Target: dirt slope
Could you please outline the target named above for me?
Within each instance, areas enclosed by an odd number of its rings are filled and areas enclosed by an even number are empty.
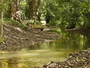
[[[56,33],[49,32],[45,31],[40,31],[39,29],[35,29],[23,30],[16,25],[7,23],[8,24],[4,24],[4,37],[5,41],[2,43],[0,43],[0,50],[8,51],[7,50],[9,51],[12,50],[14,51],[19,50],[25,47],[29,47],[29,46],[42,43],[54,40],[60,39],[60,35]]]

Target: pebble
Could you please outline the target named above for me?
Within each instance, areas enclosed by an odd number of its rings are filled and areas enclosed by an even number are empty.
[[[76,53],[71,53],[69,56],[66,61],[62,62],[52,62],[49,64],[43,66],[43,68],[90,68],[90,51],[89,51],[83,50],[85,51],[81,51]]]

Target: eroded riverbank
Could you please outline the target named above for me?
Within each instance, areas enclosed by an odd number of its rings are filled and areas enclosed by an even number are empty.
[[[62,62],[52,62],[49,64],[43,66],[43,68],[90,68],[90,51],[84,51],[86,50],[75,53],[69,55],[66,61]]]
[[[10,54],[6,54],[1,53],[1,59],[2,61],[2,59],[6,61],[2,63],[9,63],[5,60],[10,60],[10,64],[13,60],[13,64],[17,65],[16,64],[15,62],[14,64],[14,61],[18,62],[17,64],[21,66],[17,68],[19,68],[23,67],[23,68],[27,67],[28,68],[32,68],[36,67],[41,68],[43,67],[44,64],[47,64],[44,67],[46,66],[46,68],[48,67],[53,68],[61,68],[63,67],[57,67],[60,66],[66,66],[64,67],[63,68],[67,68],[71,65],[72,67],[70,68],[79,68],[77,67],[73,67],[74,63],[73,64],[70,62],[75,62],[75,64],[80,64],[82,65],[82,60],[79,61],[81,62],[78,62],[79,60],[78,56],[82,55],[79,53],[83,52],[82,50],[89,48],[90,48],[89,45],[90,41],[83,35],[77,34],[75,33],[70,33],[66,32],[64,33],[60,32],[60,35],[54,32],[54,33],[52,32],[36,30],[32,30],[28,31],[23,30],[16,26],[11,24],[8,24],[4,25],[4,35],[5,41],[2,43],[0,43],[1,47],[0,45],[0,50],[3,51],[16,51],[18,52],[14,52]],[[73,53],[73,54],[71,54],[70,59],[67,58],[68,59],[64,62],[60,62],[60,61],[64,61],[66,58],[70,53]],[[85,65],[89,65],[88,64],[85,59],[83,62]],[[50,42],[48,41],[53,41],[51,40],[57,40],[57,41]],[[75,58],[71,57],[74,56],[73,55],[77,57]],[[78,53],[77,53],[74,52],[79,52],[77,51],[82,51]],[[72,30],[70,30],[70,32],[74,31]],[[79,55],[74,55],[74,53],[76,54],[77,54]],[[77,31],[79,30],[76,30],[73,32]],[[82,67],[84,66],[81,67],[83,68],[86,66]],[[58,40],[59,38],[61,40]],[[18,58],[19,60],[19,61],[17,60]],[[61,35],[62,37],[59,36]],[[49,63],[50,61],[51,63]],[[50,64],[48,64],[46,63],[48,63]],[[76,66],[78,65],[74,65]],[[48,43],[45,43],[46,42]],[[44,44],[41,44],[42,43]],[[2,55],[3,54],[3,57]],[[24,57],[21,57],[22,56]],[[53,66],[55,67],[52,67]]]
[[[55,40],[60,39],[60,35],[54,32],[42,31],[41,31],[38,29],[23,30],[17,26],[16,25],[7,23],[8,24],[4,24],[4,40],[5,38],[4,42],[0,43],[0,50],[3,51],[11,51],[9,50],[14,51],[16,51],[22,49],[22,48],[37,44],[38,44],[51,41]]]

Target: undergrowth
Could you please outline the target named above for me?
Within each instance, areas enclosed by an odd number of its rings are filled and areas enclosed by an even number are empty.
[[[24,24],[21,22],[14,20],[13,20],[9,18],[4,18],[4,23],[9,23],[14,24],[18,26],[23,29],[26,29],[26,25],[25,27]]]
[[[6,40],[4,38],[0,38],[0,43],[4,42]]]

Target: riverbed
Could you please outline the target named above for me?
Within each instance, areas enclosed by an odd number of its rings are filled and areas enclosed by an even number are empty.
[[[62,38],[58,40],[53,41],[44,43],[31,46],[24,48],[19,51],[14,51],[10,52],[6,51],[1,51],[0,54],[0,67],[3,68],[42,68],[44,64],[50,63],[51,61],[56,62],[64,61],[70,53],[73,53],[78,52],[82,50],[86,50],[86,49],[90,48],[89,43],[90,45],[90,40],[86,37],[80,34],[71,33],[67,33],[61,32],[60,35],[62,35]]]

